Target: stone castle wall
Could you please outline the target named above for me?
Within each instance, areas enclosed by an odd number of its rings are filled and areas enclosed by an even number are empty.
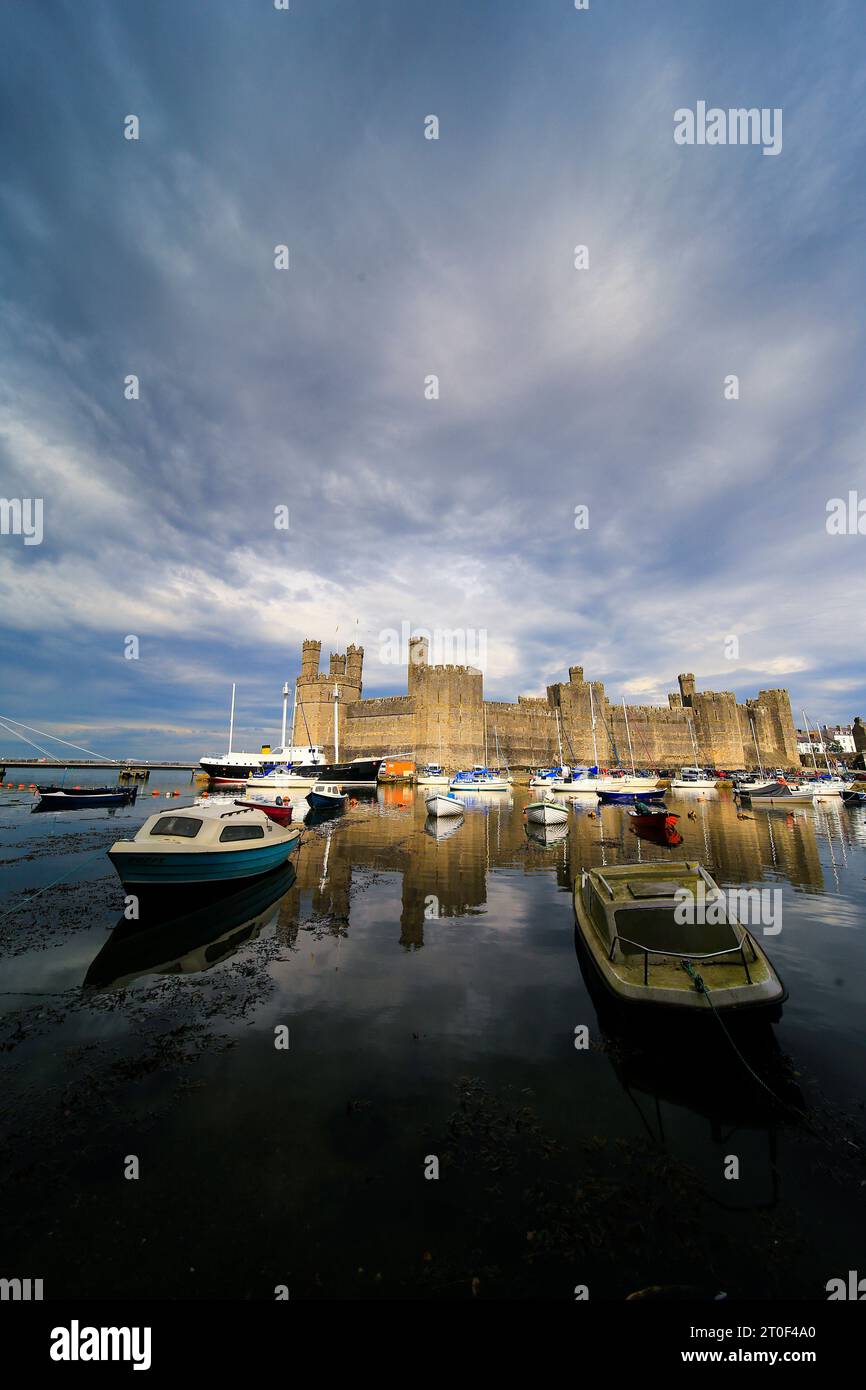
[[[741,706],[732,692],[697,692],[693,674],[679,676],[679,691],[668,696],[668,707],[649,705],[627,706],[628,728],[622,705],[607,701],[603,682],[586,682],[581,666],[570,667],[568,681],[550,685],[545,697],[519,697],[516,702],[484,701],[482,673],[468,666],[429,666],[426,640],[411,639],[406,695],[365,700],[362,694],[363,648],[350,646],[345,655],[331,654],[328,674],[320,673],[321,643],[307,639],[303,645],[293,743],[318,743],[333,757],[334,691],[339,691],[340,758],[406,754],[421,762],[435,761],[452,770],[481,762],[524,769],[558,762],[560,741],[564,762],[591,764],[597,755],[600,766],[651,767],[676,767],[695,762],[727,768],[799,767],[795,728],[787,690],[764,690]]]

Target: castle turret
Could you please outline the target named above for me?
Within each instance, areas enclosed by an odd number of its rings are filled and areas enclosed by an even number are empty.
[[[695,677],[693,673],[678,674],[678,682],[680,689],[682,703],[683,707],[690,707],[695,693]]]
[[[346,668],[346,656],[342,654],[330,653],[329,675],[337,677],[345,676]]]
[[[321,649],[321,642],[313,639],[304,639],[302,646],[301,667],[300,680],[314,680],[318,677]]]
[[[348,685],[357,689],[359,699],[361,694],[364,650],[363,646],[358,646],[351,644],[347,647],[346,658],[346,680]]]
[[[409,637],[409,666],[427,666],[429,662],[429,641],[426,636],[419,635]]]

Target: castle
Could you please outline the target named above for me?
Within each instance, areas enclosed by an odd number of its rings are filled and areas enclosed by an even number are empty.
[[[601,766],[630,765],[632,754],[637,767],[676,767],[697,762],[727,769],[766,767],[800,768],[796,732],[786,689],[763,690],[742,705],[730,692],[697,692],[693,674],[680,674],[678,692],[668,695],[668,708],[652,705],[627,706],[628,730],[623,706],[608,702],[602,681],[586,682],[582,666],[569,667],[569,681],[549,685],[545,697],[519,696],[515,703],[484,700],[482,672],[469,666],[430,665],[428,640],[424,637],[410,638],[407,695],[369,699],[362,698],[363,646],[349,645],[345,654],[331,654],[328,674],[320,672],[321,642],[309,639],[303,642],[292,742],[320,744],[333,758],[335,686],[339,703],[339,752],[341,760],[383,754],[408,754],[420,763],[438,762],[451,771],[481,762],[521,769],[558,763],[560,737],[564,762],[591,765],[594,760],[590,690],[595,714],[598,761]]]

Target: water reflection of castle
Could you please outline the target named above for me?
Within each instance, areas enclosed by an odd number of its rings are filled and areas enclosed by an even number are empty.
[[[671,857],[666,847],[643,843],[628,833],[628,819],[617,806],[592,819],[583,812],[572,814],[566,840],[547,849],[528,840],[518,800],[492,801],[487,810],[469,811],[458,831],[439,841],[425,832],[423,806],[398,787],[381,788],[379,803],[309,832],[297,859],[297,884],[281,907],[280,926],[293,940],[300,925],[318,924],[333,935],[347,932],[354,899],[379,878],[400,877],[399,942],[405,947],[420,947],[435,920],[486,912],[490,874],[500,870],[548,874],[562,887],[569,885],[582,866]],[[826,883],[818,842],[821,835],[844,850],[845,822],[839,811],[796,813],[754,811],[750,819],[738,820],[736,804],[726,795],[698,802],[678,803],[684,840],[676,856],[701,860],[722,883],[757,883],[776,876],[805,891],[822,892]]]

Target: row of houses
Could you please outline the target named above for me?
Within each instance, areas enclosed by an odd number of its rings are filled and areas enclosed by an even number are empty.
[[[852,755],[857,751],[852,726],[832,725],[825,725],[820,727],[814,727],[807,731],[798,728],[796,732],[798,752],[801,756],[811,757],[813,753],[818,756],[822,755],[823,749],[838,756]]]

